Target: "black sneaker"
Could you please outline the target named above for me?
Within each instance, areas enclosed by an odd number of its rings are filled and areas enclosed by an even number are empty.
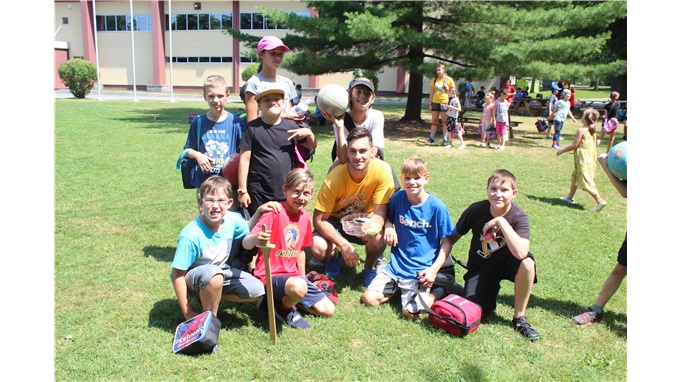
[[[430,138],[429,138],[427,142],[425,143],[429,145],[435,144],[434,143],[434,139]]]
[[[310,326],[295,307],[290,310],[284,310],[279,307],[275,307],[275,315],[281,322],[290,326],[294,328],[301,329],[306,329],[310,327]]]
[[[533,329],[533,327],[528,323],[526,315],[517,318],[513,318],[512,323],[516,330],[520,332],[523,336],[532,341],[540,338],[540,337],[537,331]]]

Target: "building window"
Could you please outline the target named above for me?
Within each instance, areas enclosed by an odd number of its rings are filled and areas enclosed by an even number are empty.
[[[123,32],[132,30],[142,32],[151,32],[152,28],[151,18],[151,14],[138,14],[133,16],[131,24],[130,19],[130,15],[100,15],[96,16],[96,21],[97,31],[104,31],[108,32],[121,31]]]
[[[170,30],[171,27],[173,31],[220,30],[232,27],[232,13],[200,13],[198,14],[174,14],[170,17],[165,14],[165,31]]]
[[[233,60],[232,57],[228,57],[224,56],[225,57],[215,56],[211,57],[203,56],[195,57],[197,56],[172,56],[172,63],[232,63]],[[170,61],[169,57],[166,57],[165,61],[168,62]]]

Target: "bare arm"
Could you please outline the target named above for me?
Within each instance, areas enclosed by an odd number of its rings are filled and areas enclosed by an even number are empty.
[[[441,240],[441,247],[438,254],[436,259],[432,266],[424,270],[419,273],[421,283],[426,287],[432,286],[434,282],[436,275],[439,271],[441,267],[445,262],[449,255],[453,245],[452,237],[448,237]]]
[[[246,208],[248,207],[251,201],[247,191],[247,178],[249,170],[249,166],[251,154],[251,150],[246,150],[241,152],[240,157],[238,169],[238,201],[241,207]]]
[[[557,150],[556,155],[559,156],[562,154],[576,149],[580,143],[580,142],[587,130],[587,128],[581,128],[579,129],[578,129],[575,137],[573,142],[568,146],[561,149]]]
[[[337,118],[327,110],[322,112],[322,114],[326,120],[332,122],[335,127],[337,131],[336,148],[336,155],[340,164],[348,163],[347,148],[347,143],[345,135],[345,131],[344,118],[345,114],[344,113],[339,117]]]
[[[185,277],[187,271],[174,268],[172,268],[172,281],[175,292],[183,315],[188,320],[198,315],[196,312],[194,312],[189,301],[188,294]]]
[[[607,175],[609,179],[614,186],[623,198],[627,198],[627,183],[622,181],[612,174],[608,167],[607,160],[608,154],[604,153],[598,156],[598,161]]]
[[[511,252],[517,259],[522,260],[526,258],[528,254],[530,245],[530,241],[519,236],[513,228],[504,217],[500,216],[491,220],[484,225],[482,233],[484,235],[490,232],[496,232],[500,231],[502,232],[508,247]]]
[[[350,266],[356,266],[360,265],[359,257],[351,243],[348,242],[342,235],[337,232],[335,228],[328,220],[330,213],[325,213],[315,209],[312,220],[315,230],[320,233],[322,237],[336,245],[341,251],[347,265]]]
[[[258,117],[258,112],[259,108],[257,102],[255,101],[254,94],[246,91],[245,96],[246,119],[246,122],[250,122]]]

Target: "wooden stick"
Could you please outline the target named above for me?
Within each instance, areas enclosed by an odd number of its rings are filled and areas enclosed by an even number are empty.
[[[277,337],[276,328],[276,319],[274,313],[274,303],[272,279],[270,264],[270,250],[276,246],[269,244],[266,246],[260,247],[264,257],[266,284],[266,293],[268,317],[269,322],[270,338],[273,345],[276,344]],[[266,232],[266,225],[263,224],[261,228],[263,232]]]

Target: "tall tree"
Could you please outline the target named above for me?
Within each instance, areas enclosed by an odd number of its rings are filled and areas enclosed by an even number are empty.
[[[626,76],[626,58],[613,54],[607,63],[601,59],[603,52],[611,48],[611,25],[626,17],[626,2],[542,2],[418,1],[307,1],[307,5],[319,11],[319,18],[310,18],[277,10],[262,9],[268,20],[286,26],[290,31],[283,39],[293,51],[284,64],[286,69],[300,75],[321,74],[350,71],[356,67],[375,72],[385,67],[403,67],[409,74],[408,98],[403,120],[421,120],[421,105],[423,97],[423,77],[433,77],[436,61],[449,63],[447,71],[449,76],[483,80],[497,76],[509,76],[547,78],[584,78]],[[232,30],[227,31],[254,48],[260,37]]]

